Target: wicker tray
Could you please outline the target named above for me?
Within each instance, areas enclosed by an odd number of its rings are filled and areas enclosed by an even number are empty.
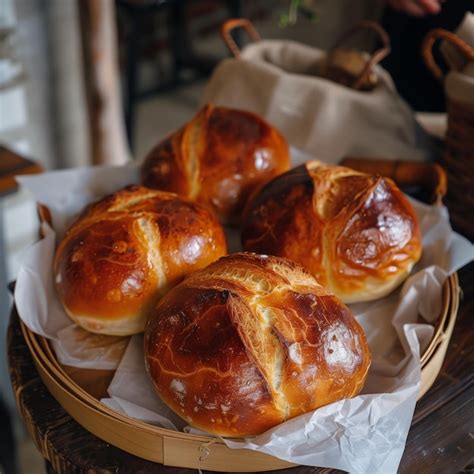
[[[47,339],[33,333],[21,322],[22,331],[41,378],[53,396],[76,421],[90,432],[107,442],[129,453],[151,461],[171,466],[229,472],[256,472],[287,468],[294,465],[257,451],[229,449],[220,439],[172,431],[141,422],[114,411],[99,401],[103,397],[113,376],[114,371],[80,369],[64,366],[59,363]],[[457,274],[453,274],[443,285],[442,308],[436,322],[433,338],[422,354],[421,361],[422,370],[421,385],[418,398],[424,395],[434,382],[441,368],[454,326],[458,309],[460,291]],[[446,190],[446,178],[442,169],[437,165],[402,162],[390,163],[359,159],[347,159],[344,164],[362,170],[390,176],[401,185],[419,184],[426,189],[431,202],[440,204]],[[50,217],[47,208],[40,206],[40,219],[49,221]]]
[[[215,438],[178,432],[146,424],[116,412],[99,402],[100,387],[107,387],[113,372],[70,368],[61,366],[55,356],[47,339],[32,332],[21,322],[23,333],[40,376],[50,392],[71,416],[86,429],[103,440],[133,455],[168,466],[172,466],[228,472],[258,472],[292,467],[292,464],[262,453],[246,450],[236,450],[228,448],[223,442]],[[423,354],[421,360],[422,370],[421,385],[418,398],[427,392],[436,378],[443,362],[454,326],[458,308],[460,290],[456,273],[444,283],[442,309],[438,318],[433,338]]]

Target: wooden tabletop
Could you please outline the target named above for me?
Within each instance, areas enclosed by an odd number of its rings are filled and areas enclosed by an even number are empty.
[[[400,473],[453,473],[461,471],[472,472],[474,459],[474,262],[459,272],[460,283],[464,296],[446,358],[440,374],[431,389],[417,404],[404,455],[399,469]],[[139,472],[143,474],[161,472],[169,474],[186,473],[196,473],[196,470],[166,467],[138,458],[108,444],[89,433],[71,418],[49,393],[39,377],[20,329],[18,315],[13,308],[8,335],[8,357],[12,381],[21,415],[36,445],[46,459],[49,472],[70,473]],[[337,472],[327,469],[318,469],[303,466],[274,472],[297,474]]]

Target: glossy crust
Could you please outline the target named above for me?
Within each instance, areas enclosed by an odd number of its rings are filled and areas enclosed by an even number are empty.
[[[54,276],[58,295],[70,317],[85,329],[93,332],[112,335],[129,335],[143,331],[147,312],[157,298],[179,282],[188,273],[204,267],[226,253],[226,243],[223,229],[214,216],[200,205],[170,193],[152,190],[143,187],[133,186],[117,192],[89,206],[67,232],[57,248],[54,261]]]
[[[174,192],[200,202],[214,211],[224,223],[237,222],[249,194],[260,185],[289,168],[289,155],[287,142],[278,131],[253,113],[211,105],[207,105],[188,123],[156,146],[147,156],[141,169],[142,183],[148,187]]]
[[[404,280],[420,257],[422,247],[420,230],[414,209],[391,179],[361,173],[344,167],[324,165],[316,161],[311,161],[276,178],[262,188],[246,209],[242,234],[242,242],[245,250],[286,257],[301,264],[315,276],[319,283],[331,290],[346,303],[368,301],[382,297],[389,293]]]
[[[321,286],[299,265],[285,259],[241,253],[224,257],[202,270],[192,274],[165,296],[152,311],[145,332],[145,351],[148,370],[155,387],[163,400],[178,414],[195,427],[217,435],[237,437],[256,435],[288,419],[341,399],[355,396],[363,386],[370,363],[370,355],[364,333],[348,308]]]

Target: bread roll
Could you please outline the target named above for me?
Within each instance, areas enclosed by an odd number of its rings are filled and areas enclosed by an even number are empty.
[[[370,354],[363,331],[347,307],[321,286],[299,265],[281,258],[241,253],[224,257],[204,269],[192,274],[165,296],[152,311],[145,332],[145,352],[148,371],[156,389],[165,403],[193,426],[216,435],[238,437],[256,435],[288,419],[341,399],[355,396],[363,386],[370,363]]]
[[[130,335],[144,330],[147,311],[157,298],[179,282],[187,274],[208,264],[226,253],[226,243],[223,229],[214,216],[198,204],[179,197],[175,194],[133,186],[117,192],[89,206],[67,232],[57,248],[54,261],[54,274],[57,291],[67,313],[78,325],[92,332],[111,335]]]
[[[200,202],[214,211],[224,223],[237,222],[248,196],[256,187],[288,169],[289,165],[288,143],[277,130],[252,113],[221,107],[207,105],[188,123],[156,146],[147,156],[142,167],[142,182],[145,186],[174,192]]]
[[[342,167],[325,165],[316,161],[311,161],[274,179],[263,188],[248,206],[244,220],[245,224],[242,233],[242,242],[245,250],[286,257],[301,264],[324,286],[334,293],[346,303],[352,303],[373,300],[387,295],[405,279],[421,255],[421,236],[415,212],[407,199],[390,179],[366,174]]]

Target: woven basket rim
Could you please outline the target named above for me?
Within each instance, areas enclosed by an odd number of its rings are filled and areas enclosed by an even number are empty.
[[[158,438],[179,443],[193,442],[199,445],[210,443],[226,448],[223,441],[210,436],[192,434],[166,429],[139,421],[115,411],[103,404],[83,389],[68,376],[57,360],[47,339],[32,332],[22,321],[21,329],[33,358],[35,365],[40,368],[40,376],[49,388],[53,380],[67,396],[83,406],[93,416],[105,423],[113,421],[127,429],[136,430],[137,436],[141,434],[152,435]],[[419,396],[423,395],[430,387],[439,372],[440,367],[430,367],[430,362],[440,358],[444,359],[446,348],[456,319],[459,301],[459,286],[457,274],[455,273],[448,278],[443,286],[442,307],[440,315],[437,319],[433,336],[421,357],[422,373],[422,382]],[[287,467],[292,464],[270,456],[269,466],[258,471]],[[136,448],[121,445],[117,447],[137,456]],[[170,465],[202,468],[202,464],[185,465],[175,464],[169,459]],[[152,458],[141,453],[144,458],[157,462],[156,456]],[[81,420],[77,420],[73,413],[67,412],[81,424]],[[113,440],[105,439],[109,443],[114,444]],[[425,377],[430,382],[423,382]],[[242,470],[242,466],[238,466],[238,470]],[[274,464],[273,459],[277,463],[279,467]],[[46,381],[45,377],[51,379]]]

